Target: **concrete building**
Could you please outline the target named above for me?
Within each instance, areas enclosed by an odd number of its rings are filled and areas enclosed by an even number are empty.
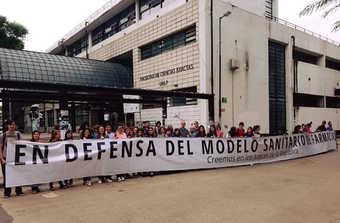
[[[263,133],[279,134],[293,130],[294,125],[312,121],[315,128],[323,120],[332,121],[335,129],[340,129],[340,95],[338,91],[340,80],[340,46],[336,42],[277,18],[278,10],[278,0],[258,0],[254,1],[240,0],[229,1],[225,0],[118,0],[110,2],[86,20],[48,50],[49,53],[67,55],[120,63],[133,70],[134,87],[144,89],[186,91],[212,94],[216,95],[214,108],[215,120],[219,120],[223,126],[233,126],[244,120],[247,126],[259,124]],[[168,123],[178,126],[181,119],[190,122],[197,120],[205,125],[209,123],[208,113],[209,109],[207,101],[176,98],[168,100]],[[162,118],[162,109],[149,103],[140,107],[140,114],[135,114],[135,119],[156,121]]]

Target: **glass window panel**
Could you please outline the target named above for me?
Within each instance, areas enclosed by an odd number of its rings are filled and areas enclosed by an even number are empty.
[[[196,41],[196,30],[195,26],[192,26],[185,30],[175,33],[160,40],[156,42],[151,43],[145,46],[141,47],[141,56],[142,60],[149,58],[176,48],[179,47],[183,46],[192,42]]]

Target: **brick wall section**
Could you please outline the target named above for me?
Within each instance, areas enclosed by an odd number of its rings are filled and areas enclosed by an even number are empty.
[[[90,59],[107,60],[133,50],[133,65],[134,85],[136,88],[168,90],[195,86],[199,89],[199,38],[198,34],[199,10],[198,0],[190,0],[190,1],[162,16],[153,20],[145,25],[141,26],[130,32],[124,34],[118,39],[115,35],[110,39],[106,40],[102,47],[95,47],[90,54]],[[139,47],[146,44],[188,27],[196,23],[196,42],[190,44],[151,58],[141,61],[140,51]],[[144,81],[140,81],[140,77],[146,75],[168,70],[174,68],[183,66],[190,64],[194,64],[194,69],[164,77]],[[164,80],[168,80],[168,84],[161,87],[159,83]]]

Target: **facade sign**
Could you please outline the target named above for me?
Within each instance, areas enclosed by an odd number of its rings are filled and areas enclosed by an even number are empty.
[[[153,79],[167,76],[183,72],[194,69],[194,64],[188,64],[190,65],[186,65],[179,67],[178,67],[164,71],[156,73],[143,76],[140,79],[140,81],[144,81]]]

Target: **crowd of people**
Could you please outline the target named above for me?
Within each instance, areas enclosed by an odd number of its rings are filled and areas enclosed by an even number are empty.
[[[104,125],[97,125],[90,127],[88,123],[86,122],[80,127],[79,132],[80,139],[122,139],[140,137],[155,137],[160,138],[183,137],[209,137],[216,138],[239,137],[261,137],[260,129],[262,128],[258,125],[251,127],[250,125],[246,130],[244,122],[240,122],[238,128],[232,127],[225,134],[218,122],[211,124],[207,131],[204,125],[200,125],[198,121],[191,123],[189,129],[186,128],[186,122],[182,120],[180,128],[173,128],[173,125],[163,126],[160,121],[151,126],[149,122],[144,122],[142,127],[128,127],[118,126],[115,131],[109,122]],[[7,143],[13,140],[20,140],[21,136],[20,132],[16,130],[16,126],[14,121],[8,121],[7,130],[0,138],[0,159],[4,181],[4,196],[8,199],[11,195],[11,188],[5,188],[5,182],[6,170],[5,166],[6,162],[6,155]],[[67,130],[63,136],[61,130],[56,126],[51,132],[50,138],[48,142],[56,142],[64,140],[73,140],[73,133],[71,130]],[[95,177],[87,177],[83,178],[83,185],[92,186],[92,178],[98,178],[97,183],[111,183],[113,180],[113,176],[99,176]],[[312,133],[312,122],[304,125],[297,125],[294,130],[294,133],[301,133],[303,132]],[[144,176],[152,176],[155,174],[151,172],[128,175],[126,174],[114,176],[118,182],[124,181],[128,177],[135,177],[139,175]],[[67,180],[58,182],[60,188],[63,189],[70,187],[74,184],[72,178]],[[40,131],[33,131],[31,141],[34,142],[46,142],[40,136]],[[319,131],[333,130],[331,122],[328,122],[328,127],[326,127],[326,121],[323,121],[321,125],[316,129]],[[39,185],[33,185],[31,188],[33,193],[39,193],[40,191]],[[15,190],[17,196],[23,195],[22,187],[16,187]],[[49,190],[55,190],[54,181],[49,184]]]
[[[155,123],[157,124],[151,126],[149,122],[143,122],[143,126],[139,128],[137,127],[128,127],[118,126],[116,131],[114,132],[111,124],[107,123],[104,125],[97,125],[90,127],[88,123],[84,123],[79,130],[80,134],[80,138],[84,138],[85,132],[90,138],[101,139],[107,138],[114,139],[119,139],[139,137],[156,137],[161,138],[180,137],[184,138],[189,137],[209,137],[214,138],[243,137],[247,137],[260,136],[260,126],[249,127],[245,131],[245,126],[243,122],[239,122],[239,128],[233,127],[226,133],[223,132],[221,126],[218,122],[210,125],[207,130],[204,125],[200,125],[198,121],[191,123],[190,127],[186,129],[186,122],[182,121],[179,128],[173,128],[173,125],[162,126],[160,121]]]
[[[296,125],[294,129],[293,134],[306,133],[312,133],[312,122],[310,122],[306,124]],[[331,131],[333,131],[333,126],[331,121],[328,122],[328,125],[327,122],[326,121],[322,121],[321,125],[318,126],[316,130],[316,132]],[[326,123],[327,125],[326,127]]]

